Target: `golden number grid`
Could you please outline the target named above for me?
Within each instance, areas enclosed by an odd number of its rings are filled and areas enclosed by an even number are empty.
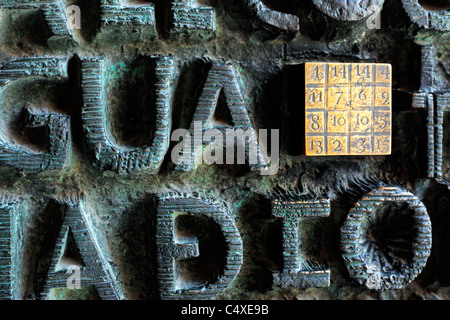
[[[355,63],[305,63],[305,95],[306,151],[306,155],[311,156],[360,155],[387,155],[391,153],[391,128],[392,124],[391,107],[391,90],[392,68],[390,64]]]

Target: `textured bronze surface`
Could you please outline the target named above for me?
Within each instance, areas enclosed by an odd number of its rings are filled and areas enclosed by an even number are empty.
[[[335,0],[313,0],[314,4],[318,7],[320,11],[336,19],[341,20],[360,20],[374,13],[374,11],[378,8],[383,4],[384,0],[365,0],[361,1]]]
[[[450,30],[448,1],[428,0],[285,0],[0,0],[0,300],[236,300],[234,312],[247,311],[245,299],[258,306],[269,300],[450,299]],[[157,302],[166,317],[184,315],[182,311]],[[182,301],[186,314],[199,315],[193,303]],[[304,315],[303,304],[292,303],[295,309]],[[220,144],[230,131],[232,143]],[[146,312],[157,314],[151,306]]]
[[[401,288],[410,282],[421,273],[431,252],[431,222],[426,209],[422,202],[409,192],[396,187],[390,187],[382,186],[362,197],[351,210],[341,229],[341,246],[345,263],[350,274],[355,280],[369,288],[379,290]],[[383,237],[383,247],[374,244]],[[388,206],[398,205],[396,209],[389,211]],[[405,247],[406,238],[410,241],[411,245]],[[405,229],[396,227],[401,224]]]
[[[306,152],[308,156],[339,155],[385,155],[391,153],[391,81],[392,69],[390,65],[384,64],[356,64],[334,63],[305,63],[305,93]]]

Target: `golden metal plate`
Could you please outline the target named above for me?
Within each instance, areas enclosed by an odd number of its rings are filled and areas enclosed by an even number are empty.
[[[392,68],[390,64],[354,63],[305,63],[305,96],[306,156],[368,155],[391,155],[391,137],[392,115],[391,99]]]

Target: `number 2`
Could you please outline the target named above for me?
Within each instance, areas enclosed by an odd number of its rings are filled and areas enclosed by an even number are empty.
[[[382,105],[387,105],[389,101],[389,94],[390,93],[384,92],[381,94],[381,98],[385,100],[382,103]]]
[[[335,149],[334,147],[333,152],[335,152],[339,153],[343,151],[341,144],[341,141],[339,140],[334,140],[333,143],[334,146],[335,144]]]

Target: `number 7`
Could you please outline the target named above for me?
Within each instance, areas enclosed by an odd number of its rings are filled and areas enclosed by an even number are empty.
[[[335,93],[338,94],[339,94],[338,101],[337,99],[336,105],[338,105],[342,96],[344,92],[340,91],[339,91]]]

